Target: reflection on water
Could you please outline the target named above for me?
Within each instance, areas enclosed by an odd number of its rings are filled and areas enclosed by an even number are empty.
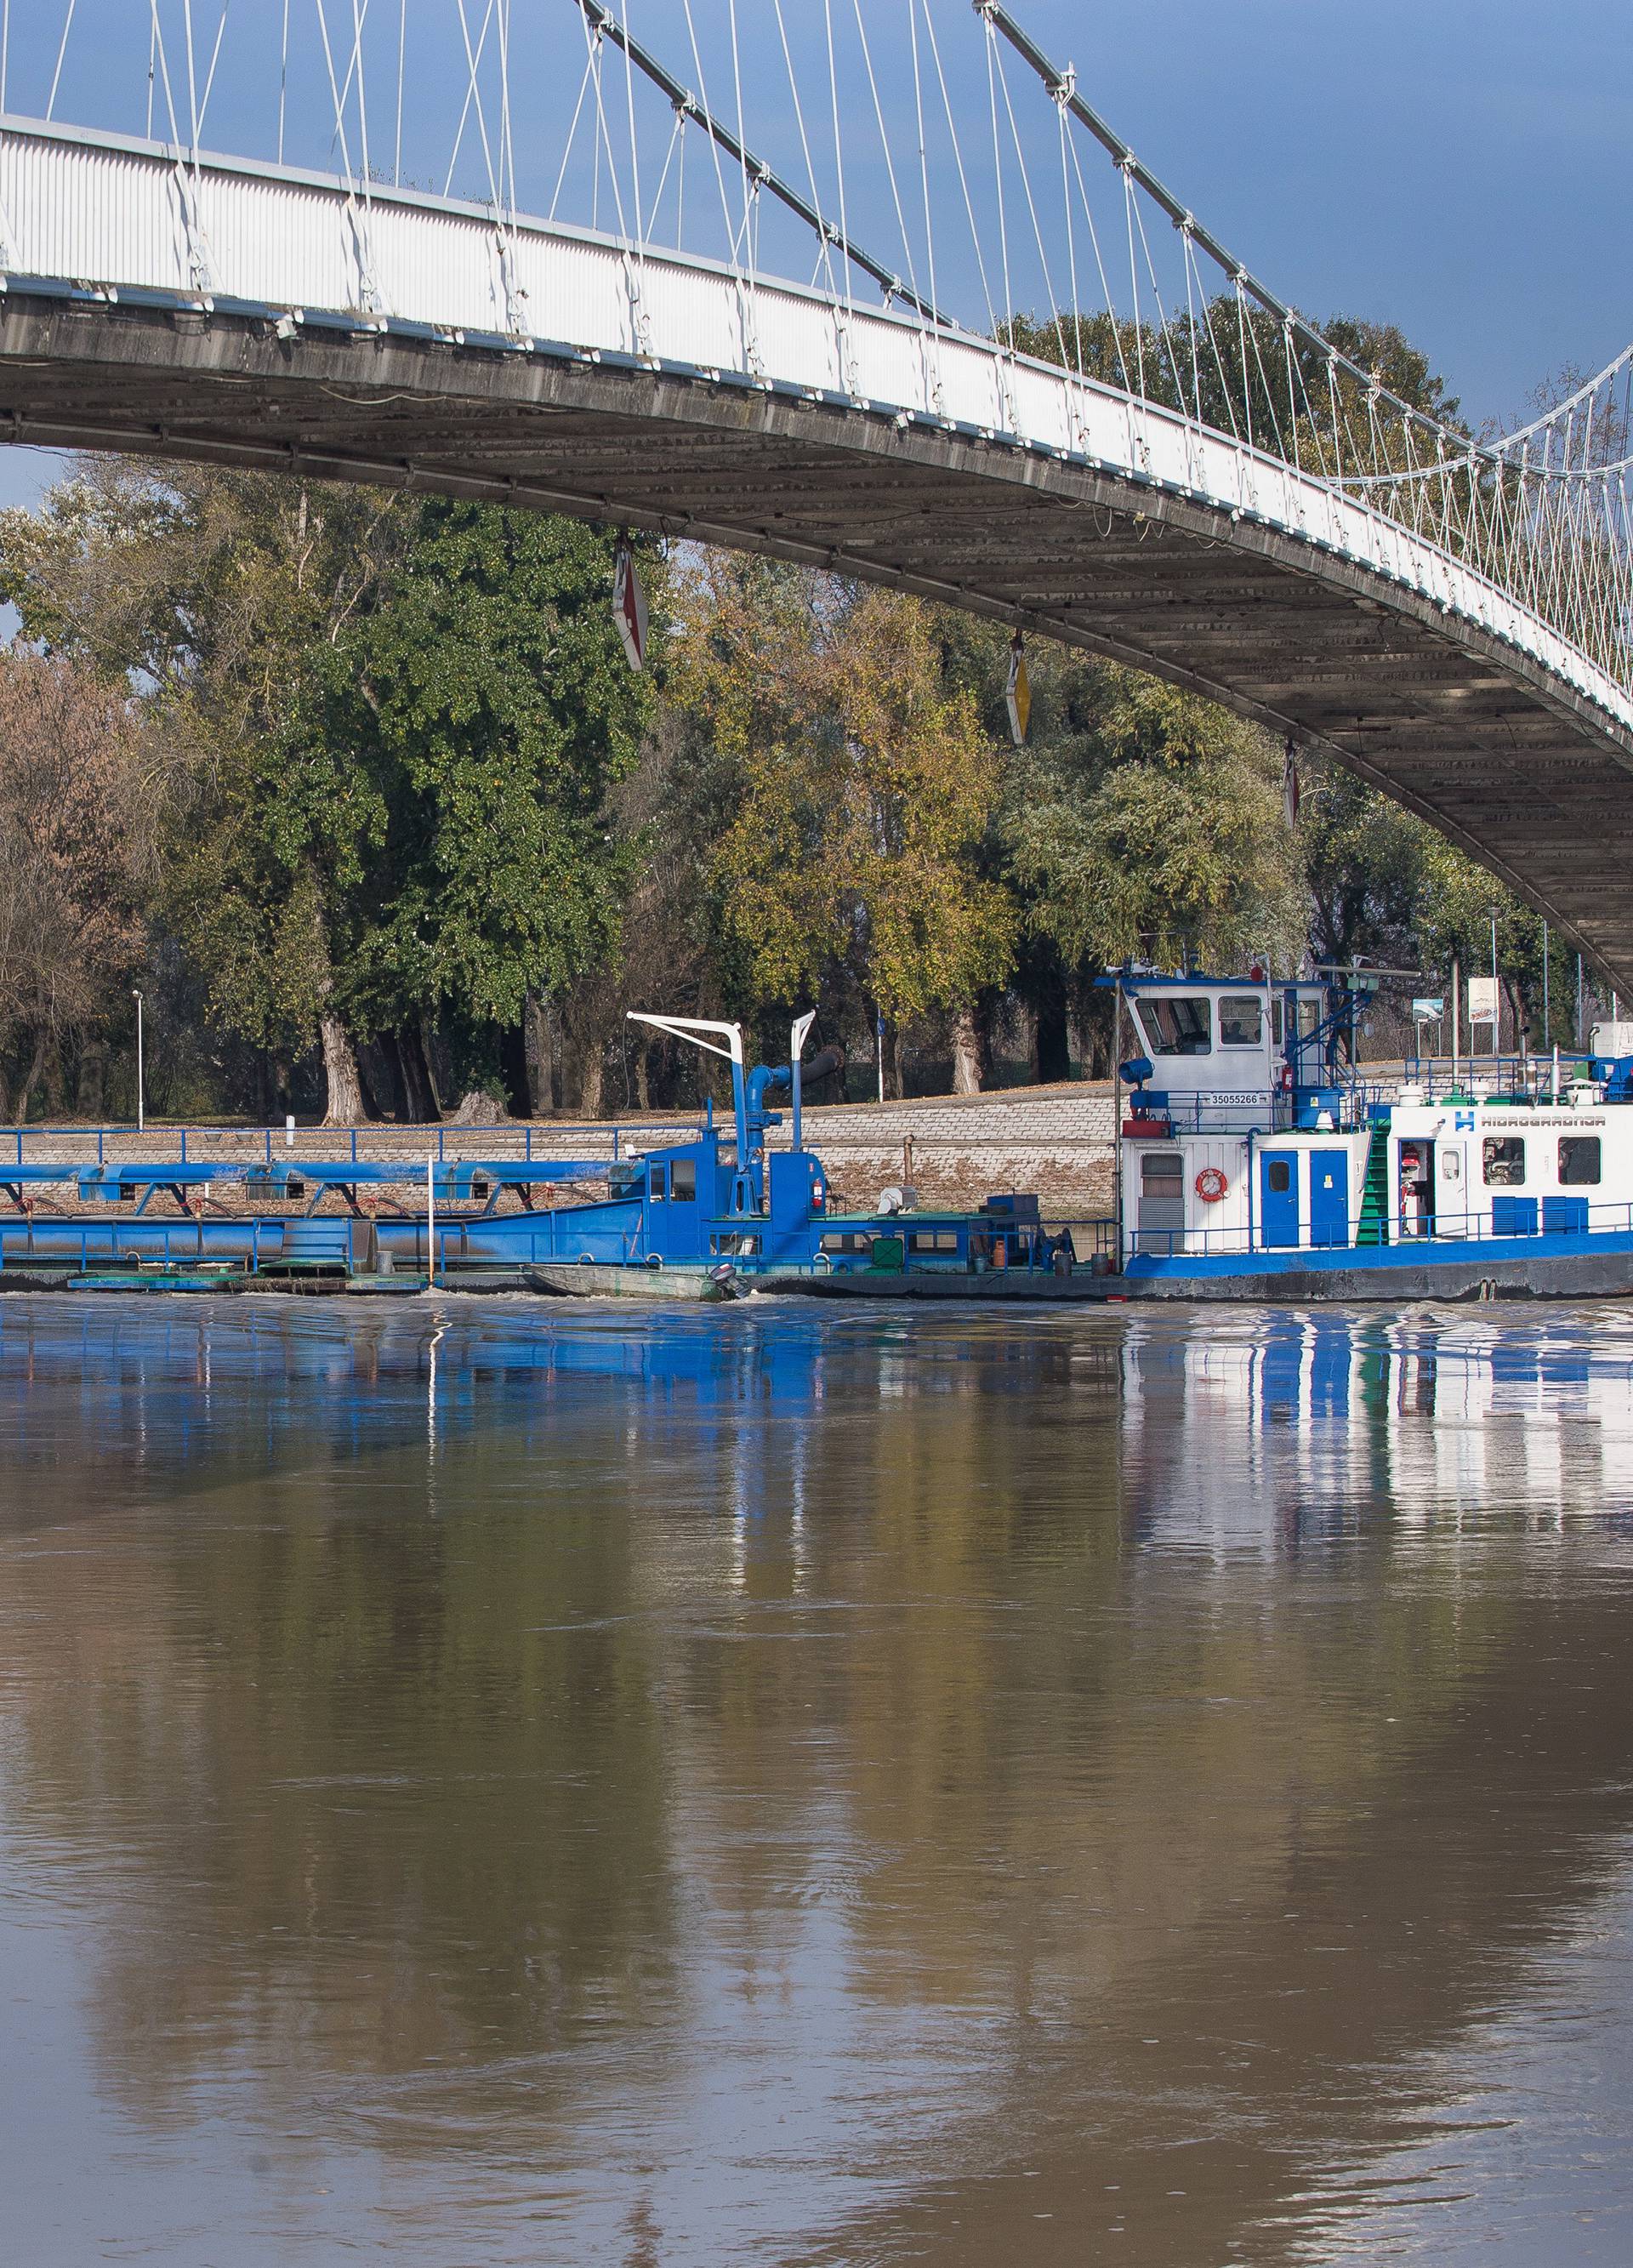
[[[1614,1309],[911,1316],[764,1303],[702,1314],[418,1300],[364,1311],[259,1300],[0,1301],[0,2085],[10,2242],[40,2268],[92,2260],[496,2262],[1257,2262],[1403,2258],[1622,2261],[1633,2251],[1622,2157],[1633,2123],[1633,1743],[1624,1658],[1633,1555],[1633,1322]]]

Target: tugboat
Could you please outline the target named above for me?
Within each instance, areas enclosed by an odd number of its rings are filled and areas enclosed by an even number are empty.
[[[1140,1051],[1121,1063],[1117,1177],[1120,1288],[1127,1297],[1287,1300],[1622,1294],[1633,1287],[1633,1057],[1619,1051],[1626,1027],[1596,1027],[1585,1057],[1409,1062],[1388,1084],[1368,1077],[1355,1048],[1359,1012],[1379,980],[1364,968],[1325,970],[1316,982],[1276,983],[1257,968],[1243,979],[1122,972],[1115,978],[1120,1035],[1131,1020]]]

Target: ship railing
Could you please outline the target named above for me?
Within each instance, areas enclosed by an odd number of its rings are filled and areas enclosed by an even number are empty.
[[[0,1180],[6,1162],[85,1167],[136,1162],[258,1166],[264,1171],[313,1163],[403,1161],[405,1179],[423,1171],[428,1155],[442,1163],[549,1160],[564,1155],[604,1157],[610,1162],[698,1138],[705,1130],[702,1119],[680,1116],[673,1120],[628,1122],[536,1122],[423,1125],[379,1123],[360,1129],[156,1123],[92,1127],[39,1125],[7,1130],[0,1140]]]
[[[1165,1122],[1171,1134],[1218,1135],[1224,1137],[1290,1130],[1294,1123],[1293,1097],[1278,1090],[1244,1097],[1239,1103],[1214,1103],[1195,1097],[1156,1092],[1144,1096],[1131,1094],[1124,1097],[1124,1119]]]
[[[1479,1101],[1519,1096],[1536,1102],[1553,1099],[1556,1064],[1551,1052],[1546,1055],[1462,1057],[1454,1064],[1450,1058],[1409,1057],[1403,1060],[1401,1079],[1393,1090],[1397,1101],[1402,1086],[1420,1089],[1425,1101],[1435,1101],[1449,1099]],[[1560,1052],[1557,1079],[1561,1094],[1588,1076],[1589,1057],[1581,1051]]]
[[[1027,1256],[1007,1260],[1002,1265],[1009,1273],[1037,1275],[1056,1272],[1056,1257],[1074,1268],[1092,1269],[1097,1258],[1106,1266],[1114,1265],[1118,1240],[1115,1216],[1065,1214],[1051,1211],[1034,1219],[1017,1221],[1002,1216],[982,1219],[981,1229],[1003,1233],[1006,1245],[1018,1239]],[[968,1261],[955,1252],[915,1253],[910,1245],[916,1216],[910,1211],[889,1217],[879,1235],[904,1240],[903,1266],[890,1273],[967,1273]],[[827,1275],[835,1271],[832,1255],[819,1250],[803,1262],[770,1256],[746,1256],[737,1263],[747,1276],[761,1270],[779,1275]],[[865,1257],[860,1250],[850,1257],[860,1263]]]
[[[1515,1240],[1541,1236],[1585,1239],[1610,1233],[1633,1234],[1633,1200],[1591,1200],[1567,1189],[1531,1193],[1495,1192],[1497,1204],[1458,1213],[1438,1211],[1431,1221],[1395,1220],[1387,1225],[1387,1243],[1391,1248],[1463,1242],[1512,1244]],[[1357,1244],[1353,1229],[1346,1238],[1317,1237],[1303,1226],[1296,1237],[1267,1235],[1262,1223],[1166,1229],[1132,1229],[1124,1233],[1126,1256],[1160,1258],[1284,1254],[1295,1251],[1350,1250],[1364,1258],[1379,1253],[1378,1243]]]
[[[243,1265],[252,1272],[282,1250],[283,1222],[246,1215],[231,1220],[154,1220],[114,1218],[94,1223],[51,1218],[0,1219],[0,1267],[26,1268],[32,1263],[91,1274],[101,1267],[121,1270],[156,1265],[162,1267]]]

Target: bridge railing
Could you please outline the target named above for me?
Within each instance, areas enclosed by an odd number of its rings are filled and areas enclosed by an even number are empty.
[[[399,325],[452,344],[467,330],[499,349],[588,361],[609,353],[755,389],[790,388],[1117,468],[1367,561],[1500,636],[1526,634],[1486,602],[1494,591],[1571,656],[1625,694],[1633,684],[1633,518],[1629,489],[1629,350],[1514,434],[1477,441],[1433,398],[1408,399],[1274,291],[1149,169],[1000,0],[960,15],[921,0],[891,10],[733,10],[710,39],[660,55],[631,36],[628,9],[588,0],[489,36],[459,0],[352,12],[342,34],[321,11],[136,9],[86,4],[8,11],[0,79],[0,260],[12,278],[56,277],[85,294],[168,290],[202,316],[238,300],[294,335],[320,320],[372,338]],[[244,152],[228,162],[205,155],[225,105]],[[58,160],[76,136],[85,160],[70,181]]]

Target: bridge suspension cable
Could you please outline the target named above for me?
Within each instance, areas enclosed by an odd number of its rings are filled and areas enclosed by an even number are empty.
[[[946,357],[983,335],[994,347],[992,431],[1022,438],[1041,369],[1060,373],[1067,453],[1102,453],[1108,414],[1129,465],[1153,476],[1177,420],[1182,490],[1216,492],[1224,443],[1233,512],[1288,522],[1342,549],[1360,511],[1421,585],[1460,593],[1472,573],[1568,639],[1622,688],[1633,688],[1633,347],[1506,434],[1473,433],[1379,330],[1319,328],[1237,257],[1107,123],[1071,65],[1056,64],[1004,0],[973,0],[975,41],[937,0],[846,0],[753,9],[713,0],[710,38],[691,0],[667,8],[690,49],[684,72],[634,31],[635,0],[303,0],[248,11],[218,0],[150,0],[144,11],[105,0],[0,0],[0,108],[62,122],[159,137],[173,168],[189,288],[202,299],[223,287],[208,227],[208,139],[224,131],[238,151],[336,177],[345,188],[351,298],[371,323],[390,320],[397,289],[381,252],[393,199],[467,198],[491,220],[497,328],[525,346],[544,315],[520,280],[525,238],[541,226],[587,228],[616,252],[634,351],[650,355],[663,257],[719,262],[732,276],[743,374],[760,384],[775,355],[766,328],[783,278],[814,259],[810,284],[828,307],[838,391],[858,401],[870,390],[855,349],[860,277],[916,338],[916,387],[932,416],[947,409]],[[686,190],[686,151],[699,134],[710,151],[719,210]],[[750,114],[791,122],[793,145],[780,166]],[[577,23],[582,71],[563,69],[568,27]]]

